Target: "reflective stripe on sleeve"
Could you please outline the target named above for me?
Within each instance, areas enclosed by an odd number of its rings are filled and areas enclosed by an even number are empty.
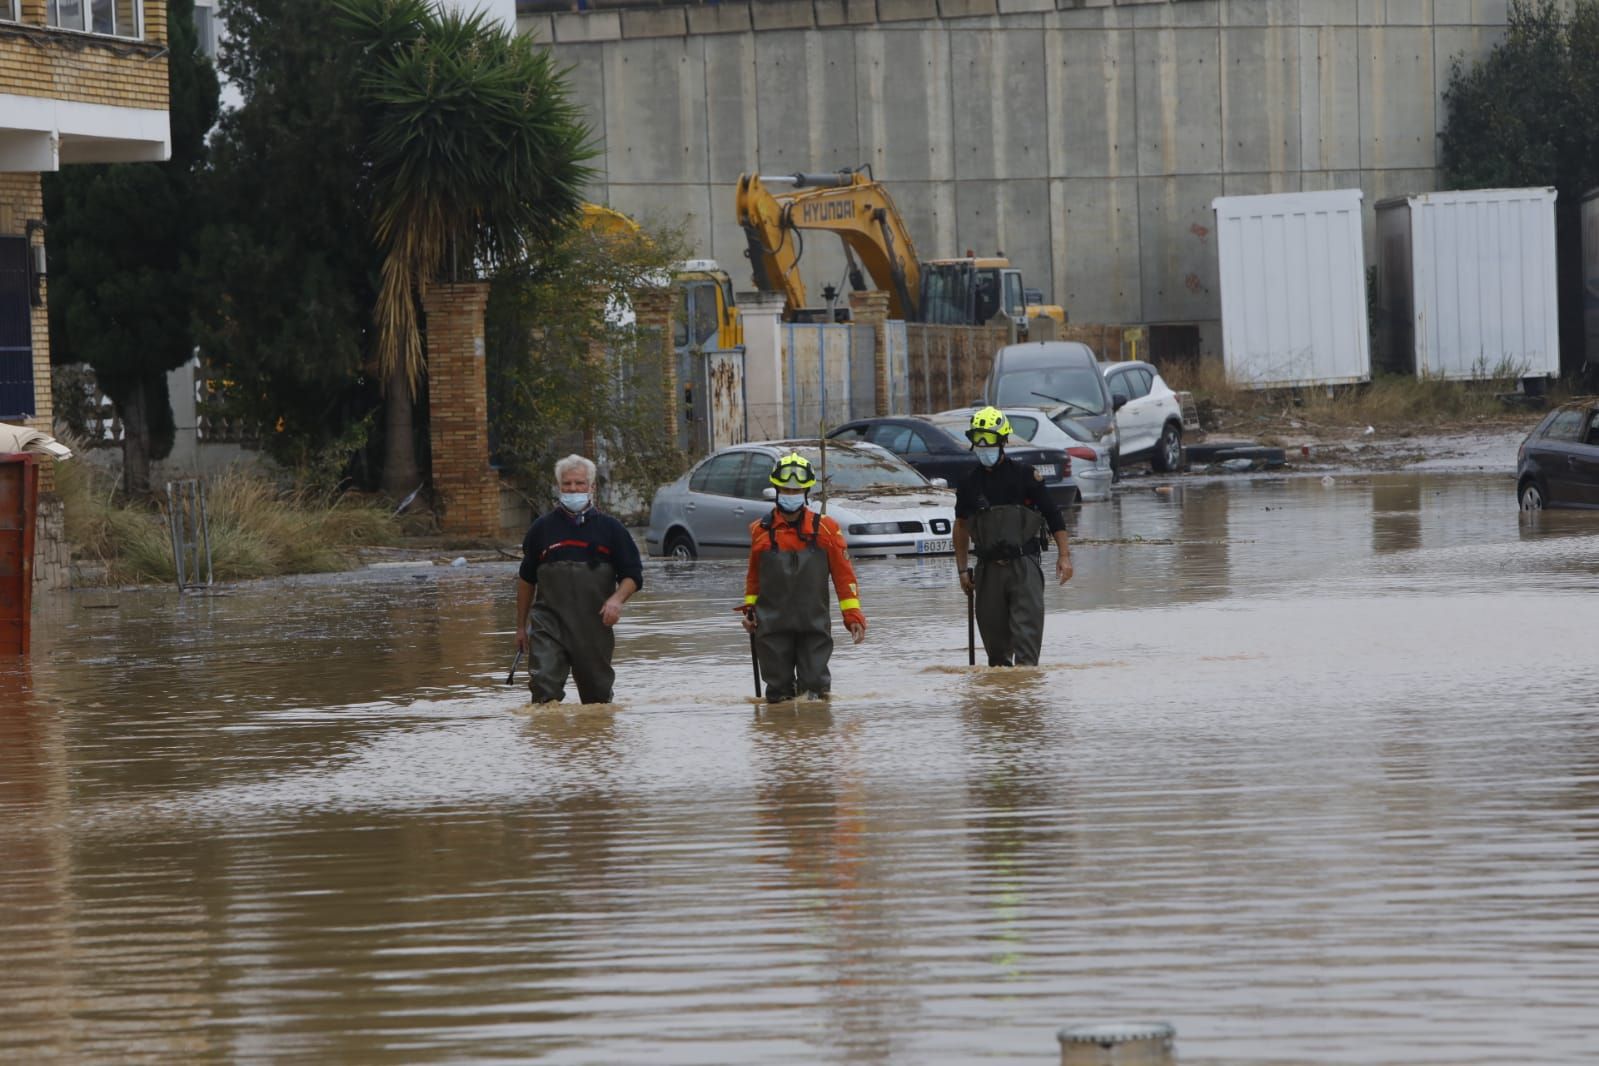
[[[845,599],[840,601],[840,609],[844,611],[860,609],[860,600],[856,598]]]
[[[758,594],[747,594],[744,598],[744,602],[745,606],[751,606],[756,604],[758,599]]]

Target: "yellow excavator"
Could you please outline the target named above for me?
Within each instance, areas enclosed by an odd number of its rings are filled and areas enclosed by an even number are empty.
[[[730,275],[713,259],[691,259],[673,263],[670,273],[670,284],[680,290],[674,318],[674,347],[729,350],[742,347],[744,336]],[[629,216],[610,208],[586,202],[582,207],[581,224],[585,230],[601,237],[637,237],[643,234],[642,228]]]
[[[851,289],[866,290],[864,273],[889,296],[890,316],[908,321],[967,325],[984,324],[1005,316],[1025,327],[1027,319],[1047,317],[1064,326],[1066,315],[1061,307],[1030,300],[1020,272],[1003,255],[919,260],[910,235],[886,188],[874,179],[868,166],[825,173],[800,173],[779,176],[741,175],[736,192],[736,219],[745,232],[756,288],[785,295],[789,319],[816,318],[819,311],[808,306],[806,288],[798,270],[807,231],[831,231],[844,245]]]

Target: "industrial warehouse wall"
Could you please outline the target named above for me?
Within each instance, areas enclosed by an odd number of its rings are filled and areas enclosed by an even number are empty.
[[[1001,248],[1077,322],[1200,323],[1205,350],[1219,352],[1219,304],[1211,200],[1222,195],[1359,187],[1364,191],[1370,256],[1371,203],[1384,196],[1434,188],[1435,143],[1452,56],[1482,56],[1504,31],[1506,0],[1215,0],[1077,5],[1075,0],[936,0],[756,0],[750,2],[521,18],[521,29],[553,44],[603,145],[595,198],[648,221],[682,225],[698,253],[714,255],[746,286],[745,240],[734,220],[734,183],[743,170],[778,173],[870,163],[906,216],[922,258]],[[844,276],[837,240],[811,233],[803,258],[811,292]]]

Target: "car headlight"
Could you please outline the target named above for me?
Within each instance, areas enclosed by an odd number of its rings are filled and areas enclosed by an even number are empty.
[[[852,535],[879,535],[896,534],[900,531],[898,522],[890,523],[862,523],[852,524],[847,527],[847,532]]]

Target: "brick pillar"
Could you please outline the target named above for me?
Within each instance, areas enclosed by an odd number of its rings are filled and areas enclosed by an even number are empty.
[[[440,526],[444,533],[495,540],[501,535],[499,481],[489,467],[484,336],[484,318],[489,290],[487,282],[434,283],[424,287],[422,303],[426,315],[432,486],[441,511]]]
[[[631,294],[637,330],[644,331],[653,329],[658,331],[662,386],[664,394],[664,429],[674,447],[679,439],[678,430],[682,420],[682,401],[678,379],[672,317],[677,294],[676,287],[659,287],[638,290]]]
[[[871,326],[874,334],[875,366],[876,414],[881,417],[890,414],[889,404],[888,351],[886,323],[888,319],[889,296],[887,292],[874,290],[849,293],[849,303],[854,323]]]

